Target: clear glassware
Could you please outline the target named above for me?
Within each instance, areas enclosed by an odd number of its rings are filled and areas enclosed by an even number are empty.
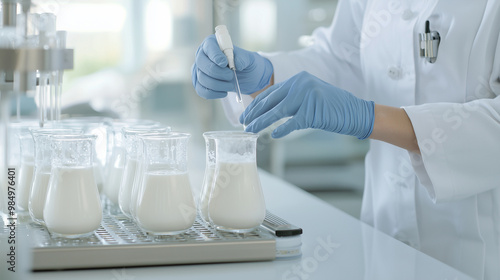
[[[21,150],[21,157],[19,171],[19,177],[17,187],[17,205],[20,210],[24,211],[28,211],[29,203],[29,199],[31,188],[33,182],[34,168],[34,141],[32,136],[29,130],[22,130],[19,135],[19,139]]]
[[[78,129],[82,130],[86,134],[97,135],[95,146],[95,161],[93,165],[99,191],[101,193],[103,189],[104,179],[104,167],[106,167],[108,139],[107,134],[109,123],[113,120],[109,118],[92,116],[90,117],[80,117],[65,119],[57,123],[57,125],[63,128]]]
[[[45,204],[51,174],[52,160],[52,148],[50,144],[50,136],[53,135],[78,134],[82,133],[76,130],[55,128],[40,128],[36,129],[30,129],[34,142],[34,175],[28,203],[29,213],[34,222],[40,224],[44,225],[43,216],[43,211]]]
[[[187,146],[190,135],[186,133],[173,132],[163,135],[157,135],[145,136],[141,138],[144,145],[144,156],[142,168],[143,176],[143,184],[139,191],[138,199],[135,218],[139,226],[146,231],[154,235],[173,235],[182,233],[189,229],[194,223],[196,216],[196,208],[189,180],[187,165]]]
[[[51,180],[49,182],[49,187],[46,201],[43,212],[43,216],[46,226],[51,234],[57,237],[76,238],[91,235],[100,225],[102,218],[102,209],[94,171],[95,143],[97,136],[96,135],[54,135],[50,136],[53,151],[52,158]]]
[[[119,190],[118,201],[120,209],[125,216],[132,218],[131,212],[130,212],[134,182],[138,174],[139,157],[141,156],[142,152],[139,137],[140,134],[153,133],[161,133],[170,131],[170,127],[162,126],[158,127],[142,126],[130,126],[122,129],[122,130],[126,152],[126,158]]]
[[[257,169],[256,160],[256,146],[258,134],[234,131],[236,132],[218,135],[214,135],[216,150],[216,160],[214,176],[208,206],[208,214],[210,222],[215,228],[222,231],[237,232],[248,232],[259,226],[263,221],[265,217],[266,209],[264,197]]]
[[[20,136],[24,134],[28,135],[30,128],[38,128],[38,120],[22,120],[19,122],[12,122],[8,124],[7,142],[9,147],[6,152],[7,156],[7,168],[10,168],[15,171],[16,175],[13,179],[14,185],[19,191],[19,174],[21,166],[22,157],[21,153]],[[3,196],[0,196],[2,200],[0,204],[1,206],[1,212],[8,213],[7,208],[7,195]],[[7,193],[7,184],[0,184],[2,193]]]
[[[119,191],[125,165],[126,157],[126,151],[122,129],[125,127],[135,126],[140,125],[146,127],[159,127],[161,123],[147,120],[125,119],[127,120],[113,121],[108,129],[108,157],[107,164],[105,168],[105,177],[103,191],[108,200],[109,208],[117,209],[118,205]],[[116,211],[109,209],[112,213],[116,214]]]
[[[113,152],[115,151],[115,147],[123,148],[122,133],[122,128],[127,127],[140,125],[141,126],[158,127],[162,125],[158,122],[150,120],[134,119],[117,119],[109,122],[107,129],[107,156],[105,170],[105,174],[108,174],[109,167],[113,165]]]
[[[216,131],[202,133],[205,140],[206,152],[206,159],[205,170],[198,206],[198,211],[200,216],[205,223],[210,223],[208,212],[208,206],[210,195],[212,189],[216,163],[216,153],[215,136],[227,133],[231,133],[233,132]]]
[[[152,136],[166,136],[172,132],[156,132],[154,133],[150,133],[138,134],[136,139],[138,155],[138,162],[135,175],[134,181],[132,186],[130,206],[130,214],[135,221],[136,217],[136,211],[138,203],[139,192],[143,185],[143,180],[144,174],[143,170],[144,158],[144,142],[142,138]]]

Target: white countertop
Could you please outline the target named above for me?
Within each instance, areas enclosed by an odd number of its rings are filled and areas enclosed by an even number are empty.
[[[123,280],[154,279],[295,279],[368,279],[372,280],[407,279],[439,279],[444,280],[473,279],[460,272],[368,226],[300,189],[261,170],[260,176],[264,191],[268,210],[293,224],[303,228],[302,243],[302,257],[293,259],[261,262],[168,266],[84,270],[37,272],[24,275],[20,279],[38,279],[63,280],[96,279]],[[201,183],[200,172],[195,175],[193,185]],[[1,279],[9,279],[12,274],[0,271]],[[21,258],[18,263],[26,262]],[[19,278],[21,273],[15,272]],[[0,266],[4,270],[4,265]]]

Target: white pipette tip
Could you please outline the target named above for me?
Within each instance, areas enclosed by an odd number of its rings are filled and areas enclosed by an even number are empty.
[[[234,68],[233,70],[235,78],[236,90],[236,99],[238,103],[242,103],[242,99],[241,92],[238,79],[237,78],[236,71]]]

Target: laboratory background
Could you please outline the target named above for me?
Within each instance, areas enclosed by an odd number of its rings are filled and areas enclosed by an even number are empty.
[[[118,118],[139,118],[159,121],[182,131],[190,132],[193,136],[191,140],[201,145],[203,141],[201,134],[206,131],[240,129],[231,125],[226,119],[219,100],[204,100],[196,94],[191,81],[191,69],[197,47],[207,35],[214,33],[213,28],[221,24],[227,25],[234,45],[249,50],[266,52],[294,50],[312,44],[310,34],[317,26],[329,26],[334,15],[337,1],[316,0],[222,0],[208,1],[202,0],[92,1],[54,1],[39,1],[39,7],[34,7],[34,12],[54,12],[57,16],[57,30],[67,30],[67,46],[74,49],[74,69],[64,73],[62,104],[62,117],[99,116]],[[271,139],[269,130],[260,136],[257,159],[259,167],[304,189],[359,219],[364,179],[363,159],[368,149],[368,141],[361,141],[352,137],[316,130],[297,131],[282,139]],[[23,113],[37,115],[34,100],[23,100]]]

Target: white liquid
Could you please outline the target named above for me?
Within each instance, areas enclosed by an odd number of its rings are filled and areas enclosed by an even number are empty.
[[[200,195],[200,199],[198,209],[201,217],[204,221],[208,223],[209,222],[208,209],[210,195],[212,191],[213,180],[215,171],[215,165],[211,165],[213,166],[208,166],[205,171],[204,181],[203,182],[202,191]]]
[[[94,170],[95,177],[96,183],[99,193],[101,193],[103,188],[103,180],[104,182],[102,168],[100,164],[101,163],[95,162],[93,166]]]
[[[148,173],[144,175],[144,184],[138,199],[138,203],[136,211],[136,219],[139,225],[146,231],[156,234],[174,234],[182,232],[188,229],[193,225],[196,215],[196,209],[187,173],[179,174],[153,173]]]
[[[122,181],[120,186],[119,195],[119,205],[121,210],[126,216],[130,217],[130,205],[133,185],[138,161],[134,159],[128,159],[124,169]]]
[[[107,197],[114,205],[118,206],[118,201],[120,187],[124,170],[125,150],[120,147],[114,147],[113,152],[108,162],[109,164],[106,170],[106,174],[103,187],[103,192]]]
[[[59,167],[57,168],[53,167],[47,198],[43,213],[45,223],[50,232],[57,235],[69,237],[78,237],[92,232],[98,228],[102,219],[102,210],[94,174],[93,167],[77,168]]]
[[[265,202],[257,170],[256,164],[252,162],[231,163],[221,162],[217,164],[213,190],[210,197],[209,206],[209,217],[212,223],[221,229],[230,230],[247,230],[259,226],[264,220],[266,211]]]
[[[49,183],[50,177],[50,173],[36,172],[34,177],[33,186],[30,194],[29,203],[29,211],[30,215],[35,222],[42,224],[43,222],[43,210],[45,205]]]
[[[111,166],[109,170],[106,178],[106,182],[104,186],[104,193],[108,198],[114,205],[118,205],[118,200],[120,187],[123,175],[124,169],[123,167],[119,167]]]
[[[17,206],[22,210],[28,210],[29,203],[29,199],[31,188],[33,182],[34,168],[34,162],[22,162],[19,172],[19,176],[17,188]]]
[[[131,195],[130,206],[130,212],[131,216],[135,219],[137,206],[138,202],[138,197],[143,185],[143,176],[142,167],[142,163],[143,162],[139,161],[136,168],[136,173],[134,179]]]

